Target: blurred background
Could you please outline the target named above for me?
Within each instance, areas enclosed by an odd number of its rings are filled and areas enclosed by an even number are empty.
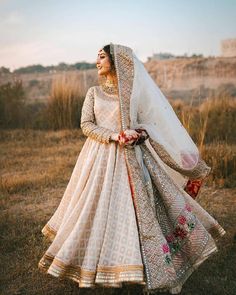
[[[88,88],[98,84],[96,61],[98,50],[111,42],[128,46],[132,48],[169,101],[183,124],[197,144],[205,161],[212,167],[212,172],[206,180],[197,201],[222,224],[227,233],[219,245],[220,251],[189,278],[181,294],[236,294],[235,270],[236,256],[235,210],[236,178],[236,0],[197,0],[165,0],[96,1],[28,0],[0,0],[0,179],[1,225],[2,251],[0,255],[2,263],[0,294],[79,294],[79,289],[74,283],[62,281],[40,274],[36,264],[49,244],[43,239],[40,231],[58,205],[68,182],[77,158],[85,140],[80,128],[81,108]],[[133,289],[113,290],[119,294],[141,294],[137,286]]]

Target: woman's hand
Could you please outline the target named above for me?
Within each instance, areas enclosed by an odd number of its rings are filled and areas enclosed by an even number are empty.
[[[119,144],[122,145],[129,146],[133,146],[141,144],[146,140],[149,136],[146,130],[141,128],[139,129],[133,129],[135,130],[130,129],[124,130],[126,131],[121,131],[119,135]]]
[[[119,139],[119,133],[114,132],[114,134],[113,132],[110,138],[112,142],[113,141],[118,142],[119,141],[118,137]]]
[[[120,145],[130,145],[136,141],[139,137],[140,136],[139,133],[134,130],[128,129],[124,131],[119,132],[121,133],[117,133],[115,132],[111,134],[110,140],[113,141],[119,142]]]
[[[110,138],[112,141],[119,142],[120,145],[127,146],[133,146],[141,144],[146,140],[149,136],[146,130],[141,128],[139,129],[127,129],[118,133],[114,132],[111,136],[111,138]]]
[[[135,129],[135,132],[136,130],[139,134],[140,135],[138,139],[134,144],[134,145],[138,145],[143,143],[145,140],[149,138],[149,134],[148,133],[145,129],[139,128],[140,129]]]
[[[139,137],[139,133],[134,130],[128,129],[127,130],[121,131],[118,138],[119,140],[119,144],[122,145],[132,145]]]

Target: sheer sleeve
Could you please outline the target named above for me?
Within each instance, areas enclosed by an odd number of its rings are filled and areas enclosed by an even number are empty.
[[[111,140],[111,135],[115,132],[107,128],[96,125],[95,117],[94,112],[94,88],[90,87],[87,92],[82,108],[81,115],[81,120],[80,124],[83,134],[89,137],[102,143],[109,143]]]

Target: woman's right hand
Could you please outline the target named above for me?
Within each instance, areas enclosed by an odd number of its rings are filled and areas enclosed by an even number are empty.
[[[111,136],[111,140],[114,141],[119,142],[120,145],[125,145],[123,146],[132,145],[137,145],[143,143],[148,137],[146,130],[142,129],[134,129],[136,130],[131,129],[127,129],[123,131],[122,131],[119,133],[114,132]]]
[[[127,129],[125,130],[120,132],[119,135],[118,140],[120,145],[131,145],[136,141],[139,139],[140,135],[137,131],[131,129]]]
[[[119,133],[114,132],[113,134],[112,132],[111,139],[113,141],[118,142],[119,140]]]

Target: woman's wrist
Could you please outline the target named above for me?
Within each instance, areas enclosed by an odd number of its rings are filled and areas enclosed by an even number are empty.
[[[115,132],[113,132],[110,137],[110,140],[113,141],[118,141],[118,139],[119,133]]]

